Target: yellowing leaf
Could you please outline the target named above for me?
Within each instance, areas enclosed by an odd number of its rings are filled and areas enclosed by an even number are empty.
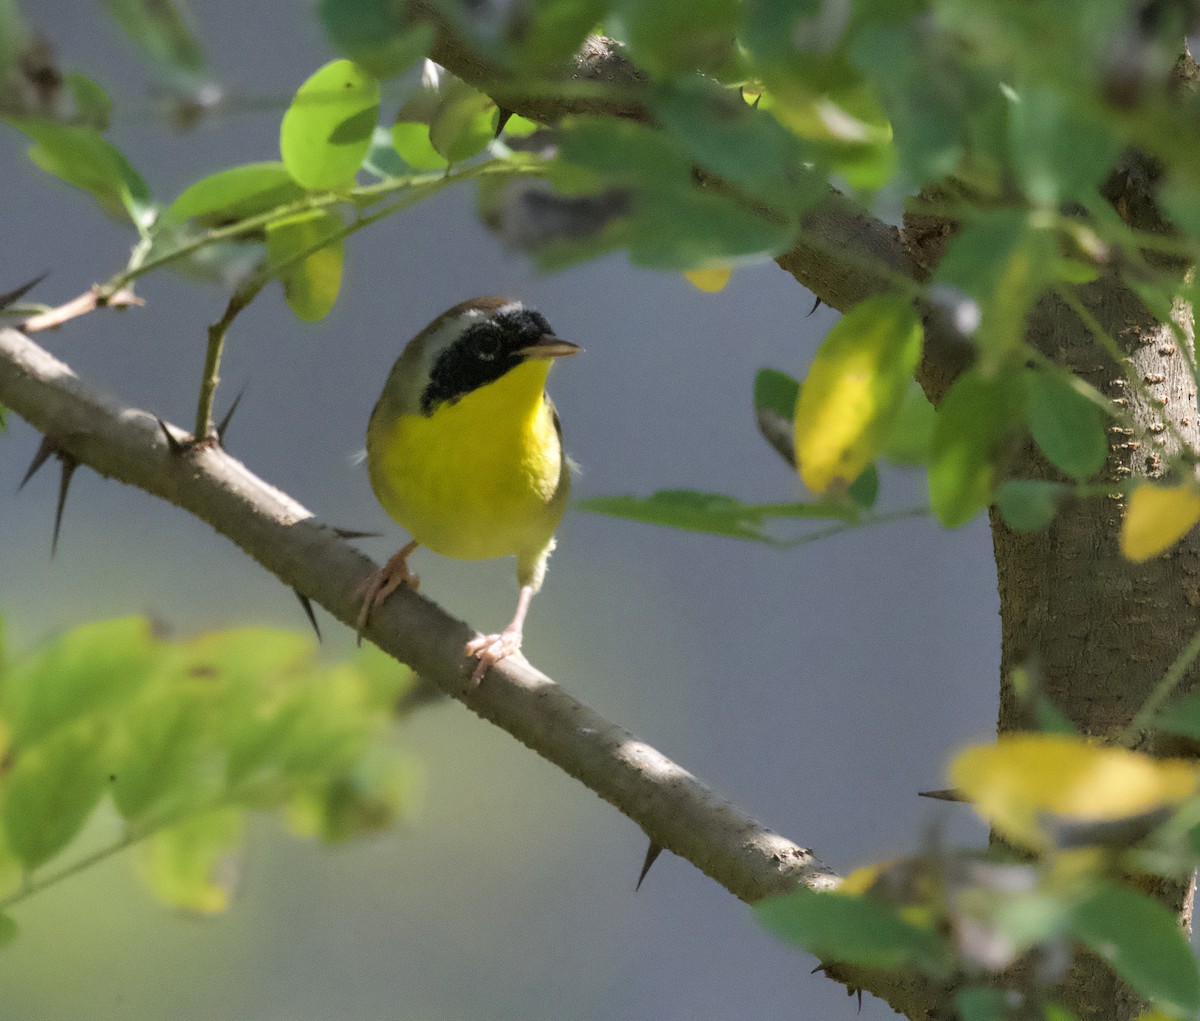
[[[267,233],[268,267],[276,271],[283,285],[286,300],[295,315],[305,322],[320,321],[332,308],[339,294],[342,275],[344,250],[341,221],[334,212],[320,210],[290,217],[271,224]]]
[[[1196,792],[1197,768],[1183,761],[1156,759],[1118,747],[1101,747],[1069,735],[1023,733],[1003,736],[993,745],[973,746],[960,753],[950,765],[949,780],[969,798],[977,812],[1008,839],[1038,850],[1052,845],[1055,825],[1114,822],[1169,807]]]
[[[824,493],[836,482],[850,483],[858,477],[878,454],[901,405],[921,353],[922,333],[920,323],[908,300],[898,296],[881,296],[868,299],[853,308],[837,323],[819,349],[798,397],[795,415],[795,448],[798,468],[806,485],[815,493]]]
[[[1120,536],[1121,553],[1131,561],[1142,562],[1165,551],[1186,535],[1200,519],[1200,488],[1190,482],[1178,486],[1166,487],[1149,484],[1140,485],[1130,494]]]
[[[718,268],[701,269],[685,271],[684,275],[695,287],[702,291],[712,293],[719,292],[725,288],[731,276],[731,267],[720,267]]]
[[[233,809],[219,809],[205,814],[192,816],[177,826],[156,832],[140,849],[140,866],[146,881],[156,896],[167,905],[206,916],[220,913],[227,908],[238,878],[236,853],[242,837],[242,815]]]

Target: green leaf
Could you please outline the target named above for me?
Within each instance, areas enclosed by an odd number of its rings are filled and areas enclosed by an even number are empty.
[[[89,77],[78,72],[68,72],[64,77],[64,83],[70,92],[75,104],[77,121],[102,131],[108,128],[112,109],[112,101],[102,87]]]
[[[931,505],[940,522],[951,528],[965,524],[992,501],[1002,473],[1015,427],[1020,420],[1020,388],[1006,376],[986,379],[973,369],[961,375],[944,397],[937,411],[929,476]]]
[[[966,987],[958,990],[954,999],[957,1018],[961,1021],[1005,1021],[1008,1015],[1005,990],[986,987]]]
[[[912,381],[896,413],[891,426],[884,437],[881,450],[882,456],[898,464],[924,464],[929,461],[937,413],[919,385]]]
[[[692,187],[692,161],[670,140],[660,132],[637,122],[605,117],[568,120],[563,127],[558,151],[562,161],[591,171],[606,183],[643,187],[648,190],[674,192],[686,191]]]
[[[1182,735],[1200,741],[1200,694],[1189,694],[1177,698],[1165,707],[1155,716],[1153,725],[1155,730]]]
[[[793,418],[800,389],[799,382],[784,372],[770,368],[764,368],[757,373],[754,383],[754,405],[756,412],[768,411],[789,420]]]
[[[443,91],[429,125],[429,139],[434,149],[450,163],[461,162],[483,151],[495,136],[499,115],[498,107],[488,96],[455,79]]]
[[[1068,90],[1052,86],[1029,86],[1015,96],[1011,109],[1011,149],[1020,181],[1027,195],[1035,203],[1056,207],[1065,202],[1094,198],[1099,185],[1110,173],[1124,144],[1107,123],[1079,108]]]
[[[735,0],[692,0],[687,4],[665,3],[647,3],[640,0],[623,0],[618,9],[618,14],[625,26],[626,36],[634,61],[653,75],[667,77],[687,74],[696,71],[713,71],[727,60],[732,50],[739,20],[740,6]]]
[[[666,192],[635,196],[628,240],[630,258],[633,264],[658,268],[684,270],[724,264],[746,259],[765,258],[787,249],[794,241],[793,231],[788,225],[767,220],[744,207],[718,195],[692,189],[687,192]]]
[[[153,217],[153,206],[147,185],[118,149],[102,137],[96,128],[37,118],[13,118],[9,122],[35,142],[28,152],[31,160],[43,170],[92,195],[106,213],[118,219],[130,218],[137,225],[147,225]]]
[[[56,855],[77,835],[105,791],[108,774],[102,755],[103,745],[101,730],[91,721],[83,721],[19,753],[5,780],[2,814],[7,844],[24,869],[32,870]]]
[[[363,170],[383,180],[399,178],[407,176],[411,167],[402,159],[393,143],[392,131],[382,126],[377,126],[373,132],[371,144],[362,166]]]
[[[7,668],[0,690],[0,716],[7,724],[13,745],[20,748],[39,742],[58,729],[76,721],[120,705],[143,686],[160,660],[148,622],[143,618],[127,618],[84,625],[22,657]]]
[[[306,80],[297,92],[282,121],[280,133],[280,149],[284,165],[295,180],[309,190],[342,190],[353,186],[356,173],[368,151],[378,117],[379,99],[378,83],[350,60],[335,60],[325,65]]]
[[[968,93],[958,62],[942,37],[924,30],[916,18],[909,22],[881,21],[869,22],[855,35],[850,54],[855,66],[879,91],[893,127],[899,169],[915,191],[928,181],[942,179],[957,167],[964,150],[963,128],[967,110],[980,105],[984,97]]]
[[[435,33],[431,24],[423,24],[411,29],[406,25],[402,7],[391,0],[320,0],[318,7],[319,17],[332,43],[348,57],[378,79],[384,80],[401,74],[426,53]]]
[[[801,388],[795,411],[795,452],[801,476],[811,491],[822,494],[835,484],[847,484],[856,479],[877,456],[906,395],[921,354],[923,335],[920,322],[908,299],[894,295],[874,296],[855,306],[838,321],[820,347]]]
[[[277,273],[283,285],[286,300],[293,313],[302,321],[315,323],[327,315],[335,303],[340,289],[344,256],[343,225],[335,213],[323,210],[294,216],[271,224],[267,232],[268,271]]]
[[[18,927],[16,922],[10,915],[4,914],[0,914],[0,948],[9,944],[15,939],[18,934]]]
[[[170,0],[106,0],[106,5],[116,22],[165,77],[175,85],[188,91],[195,91],[203,82],[206,75],[206,62],[201,48],[177,5]]]
[[[776,936],[799,945],[821,960],[891,970],[930,964],[943,952],[940,942],[933,933],[905,921],[893,907],[868,897],[816,892],[801,889],[789,894],[760,901],[753,909],[759,920]]]
[[[658,92],[652,106],[660,121],[698,163],[725,180],[783,209],[797,209],[825,194],[825,183],[803,167],[807,155],[799,139],[767,112],[749,106],[736,91],[725,90],[697,79],[683,79]]]
[[[1127,887],[1107,882],[1076,908],[1071,925],[1073,935],[1112,967],[1113,971],[1139,993],[1171,1013],[1181,1016],[1193,1016],[1200,1008],[1200,970],[1173,912],[1157,902]]]
[[[847,493],[854,503],[865,510],[872,509],[878,497],[879,487],[879,478],[877,466],[873,462],[854,480],[848,488]]]
[[[202,915],[218,914],[227,908],[237,879],[236,855],[242,840],[244,826],[241,812],[224,809],[193,817],[177,826],[157,832],[139,848],[139,863],[147,885],[164,904]]]
[[[502,48],[512,55],[512,65],[525,74],[559,68],[577,51],[590,31],[608,15],[610,6],[607,0],[532,0],[522,6],[519,13],[520,29],[514,53],[511,44]]]
[[[854,511],[841,502],[815,502],[784,504],[750,505],[724,495],[685,490],[668,490],[659,492],[647,498],[628,496],[599,497],[575,502],[573,506],[581,510],[652,524],[705,533],[762,541],[772,541],[762,527],[767,518],[807,518],[847,520],[853,518]]]
[[[1108,451],[1103,414],[1098,406],[1079,389],[1084,385],[1070,373],[1038,368],[1026,374],[1029,427],[1034,440],[1049,461],[1066,474],[1082,482],[1092,477],[1103,467]]]
[[[398,121],[392,126],[391,137],[393,148],[405,163],[414,170],[427,171],[444,169],[448,164],[448,160],[435,149],[430,139],[430,130],[428,125],[422,122],[412,122]]]
[[[179,223],[193,218],[207,226],[234,222],[255,216],[274,208],[298,201],[305,194],[281,162],[261,162],[227,168],[196,181],[169,205],[162,215],[162,221]]]
[[[1054,518],[1063,500],[1068,494],[1067,488],[1053,481],[1035,480],[1006,480],[1000,488],[996,497],[996,503],[1009,527],[1020,532],[1036,531],[1047,527]]]
[[[1034,301],[1053,277],[1056,258],[1056,243],[1047,230],[1032,227],[1027,215],[1016,210],[1006,209],[987,212],[966,224],[951,242],[935,276],[937,282],[965,292],[977,300],[982,318],[975,337],[983,353],[980,368],[986,374],[994,373],[1024,342],[1026,317]]]
[[[220,729],[217,718],[229,690],[223,676],[207,674],[198,675],[189,671],[181,676],[166,674],[127,709],[114,740],[112,796],[119,813],[129,822],[155,821],[205,803],[219,791],[218,751],[216,737]]]

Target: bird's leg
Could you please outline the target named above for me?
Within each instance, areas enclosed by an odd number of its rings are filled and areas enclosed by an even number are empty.
[[[464,651],[467,656],[478,657],[478,662],[471,676],[471,684],[478,685],[489,668],[501,660],[520,651],[523,634],[523,626],[535,589],[530,585],[523,585],[520,590],[517,607],[513,618],[509,625],[499,634],[481,635],[467,643]]]
[[[371,610],[383,603],[396,589],[404,584],[415,591],[419,588],[419,578],[410,572],[407,565],[407,559],[419,545],[414,539],[390,558],[383,567],[372,573],[355,592],[355,596],[362,599],[360,611],[356,623],[356,634],[359,645]]]

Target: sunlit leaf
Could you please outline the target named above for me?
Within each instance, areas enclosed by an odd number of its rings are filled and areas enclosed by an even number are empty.
[[[10,664],[0,685],[0,714],[11,742],[19,748],[32,745],[66,725],[120,705],[145,684],[160,661],[147,620],[135,617],[87,624],[45,644]]]
[[[795,446],[799,471],[809,489],[821,495],[835,483],[851,483],[874,460],[906,394],[921,353],[923,330],[908,300],[895,296],[878,296],[856,305],[835,325],[819,349],[800,391],[795,411]]]
[[[287,303],[297,317],[306,322],[320,321],[332,308],[339,293],[342,274],[344,249],[341,220],[330,211],[317,211],[292,217],[271,224],[267,233],[268,263],[278,274],[282,282]]]
[[[350,60],[335,60],[325,65],[306,80],[297,92],[283,119],[280,132],[280,149],[283,162],[291,176],[302,186],[311,190],[340,190],[350,187],[369,148],[378,117],[379,91],[377,82]]]
[[[684,276],[699,290],[710,293],[714,293],[722,291],[728,283],[732,273],[731,267],[718,267],[708,269],[686,270]]]
[[[1200,971],[1195,957],[1181,929],[1175,913],[1156,901],[1125,886],[1107,882],[1075,909],[1072,924],[1073,935],[1112,967],[1114,971],[1138,993],[1178,1017],[1193,1017],[1200,1008]]]
[[[461,162],[483,151],[495,136],[499,113],[497,106],[488,96],[455,79],[443,91],[429,125],[428,134],[433,148],[450,163]]]
[[[200,179],[191,185],[168,206],[162,215],[163,222],[180,222],[193,218],[206,225],[238,221],[303,198],[304,191],[295,181],[281,162],[263,162],[231,167]]]
[[[62,851],[78,833],[105,791],[108,776],[99,729],[92,721],[84,720],[20,752],[5,778],[2,812],[6,843],[25,869],[34,869]]]
[[[962,790],[977,812],[1008,839],[1027,847],[1043,849],[1053,844],[1057,824],[1105,824],[1171,807],[1197,791],[1197,768],[1183,761],[1157,759],[1118,747],[1096,745],[1070,735],[1022,733],[1002,735],[994,745],[973,746],[960,753],[949,766],[950,783]]]
[[[28,152],[31,160],[45,171],[91,194],[107,214],[119,219],[129,219],[138,224],[148,224],[153,208],[149,190],[145,182],[120,151],[92,127],[62,123],[54,120],[33,118],[14,118],[9,121],[35,142]]]
[[[397,121],[391,128],[392,145],[397,153],[409,167],[417,171],[440,170],[448,165],[448,160],[435,149],[430,139],[430,128],[426,123]]]
[[[202,915],[215,915],[225,910],[236,887],[240,869],[237,859],[244,827],[241,813],[227,809],[193,816],[175,827],[158,831],[139,847],[139,862],[144,879],[155,895],[166,905]]]
[[[1149,483],[1138,485],[1129,495],[1120,534],[1121,553],[1130,561],[1141,562],[1163,553],[1186,535],[1200,519],[1200,488],[1191,482],[1173,486],[1162,486]]]

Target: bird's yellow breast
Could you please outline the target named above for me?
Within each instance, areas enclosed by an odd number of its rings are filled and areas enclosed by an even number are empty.
[[[482,559],[517,554],[520,563],[537,561],[548,550],[565,505],[569,480],[553,413],[543,394],[550,361],[538,359],[522,363],[499,378],[450,403],[439,405],[431,415],[393,413],[382,400],[372,417],[367,436],[368,465],[372,486],[383,508],[421,544],[439,553],[461,559]]]

